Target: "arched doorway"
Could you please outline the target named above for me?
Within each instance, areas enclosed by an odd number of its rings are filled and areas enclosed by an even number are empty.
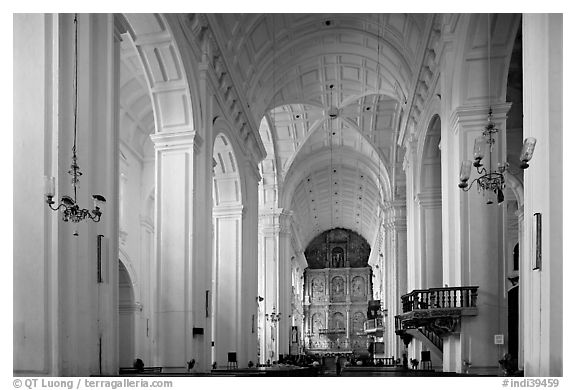
[[[122,261],[118,260],[118,274],[119,296],[118,302],[119,322],[119,363],[120,367],[131,367],[135,358],[135,315],[136,307],[134,297],[134,291],[132,281],[128,271]]]

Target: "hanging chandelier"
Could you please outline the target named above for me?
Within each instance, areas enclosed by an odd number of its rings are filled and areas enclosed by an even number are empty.
[[[46,202],[50,208],[55,211],[61,211],[62,215],[62,220],[66,222],[78,223],[88,218],[95,222],[99,222],[102,214],[100,208],[107,200],[101,195],[96,194],[92,195],[93,201],[93,209],[89,210],[80,207],[77,202],[77,190],[79,179],[82,173],[78,164],[77,147],[77,125],[78,103],[78,24],[77,15],[76,13],[74,19],[75,29],[74,52],[74,141],[72,151],[72,161],[71,168],[68,172],[72,177],[71,184],[72,182],[74,195],[73,197],[66,195],[62,196],[59,205],[54,207],[55,202],[53,198],[55,194],[55,181],[54,177],[45,177],[44,189]],[[73,235],[78,236],[78,232],[76,229]]]
[[[491,59],[490,48],[491,44],[490,33],[490,16],[488,13],[488,89],[489,103],[488,122],[483,131],[481,136],[475,139],[473,151],[474,161],[466,160],[461,162],[459,188],[466,192],[470,190],[475,182],[478,190],[484,196],[488,196],[487,204],[494,204],[493,197],[495,195],[499,205],[504,201],[505,176],[504,175],[509,169],[509,163],[498,162],[496,169],[493,169],[492,149],[495,142],[495,136],[499,131],[494,124],[492,120],[492,108],[490,104],[490,73]],[[534,150],[536,142],[535,138],[530,137],[525,139],[520,157],[520,168],[525,169],[529,166],[528,162],[531,160]],[[472,165],[476,167],[477,173],[481,175],[468,184],[470,178]],[[482,162],[486,154],[486,150],[488,150],[488,161],[486,168]]]
[[[269,313],[265,314],[265,316],[267,320],[272,322],[273,323],[280,321],[281,317],[281,313],[276,313],[276,310],[274,306],[272,312],[273,313],[267,314]]]

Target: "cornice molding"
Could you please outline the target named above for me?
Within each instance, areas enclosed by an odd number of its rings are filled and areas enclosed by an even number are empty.
[[[194,151],[198,151],[203,142],[202,137],[195,131],[181,131],[179,132],[171,132],[150,134],[150,138],[154,144],[155,150],[164,150],[177,149],[185,147],[193,147]]]
[[[461,106],[453,110],[450,116],[449,122],[454,134],[461,130],[467,129],[471,127],[482,129],[485,124],[486,126],[488,113],[490,107],[486,105],[479,106]],[[491,105],[492,111],[492,115],[494,122],[505,120],[508,112],[510,110],[512,103],[504,102],[506,103],[499,103]]]
[[[213,207],[213,211],[212,213],[213,217],[224,218],[228,217],[233,218],[241,217],[243,214],[245,209],[242,204],[235,204],[233,205],[221,205]]]
[[[434,208],[441,207],[442,203],[442,196],[441,189],[439,188],[437,189],[432,189],[426,190],[421,192],[416,195],[416,200],[419,206],[426,208]]]
[[[404,122],[400,127],[400,131],[398,139],[398,145],[403,145],[410,126],[416,124],[421,114],[424,110],[426,101],[430,98],[430,91],[433,91],[438,78],[440,52],[441,46],[441,27],[438,15],[433,15],[427,22],[425,29],[427,38],[426,44],[424,45],[421,53],[419,53],[420,59],[420,65],[418,71],[415,75],[412,82],[413,89],[411,95],[406,103],[406,114]]]

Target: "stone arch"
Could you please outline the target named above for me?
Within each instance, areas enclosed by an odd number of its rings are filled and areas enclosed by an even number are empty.
[[[231,205],[233,203],[237,205],[246,204],[247,198],[247,176],[249,173],[249,167],[251,166],[250,157],[242,146],[237,134],[233,129],[229,122],[221,118],[217,118],[214,123],[212,135],[211,149],[213,156],[213,170],[215,182],[224,179],[230,179],[232,175],[237,182],[236,190],[234,197],[226,200],[227,204]],[[216,197],[218,194],[214,191],[213,198],[217,201]],[[216,206],[221,204],[215,203]]]
[[[257,306],[253,302],[258,293],[255,277],[257,273],[257,256],[254,252],[257,245],[257,186],[249,157],[240,146],[236,134],[232,132],[232,127],[224,119],[217,119],[214,123],[213,139],[210,140],[213,164],[212,221],[213,232],[212,275],[212,338],[214,345],[212,352],[212,361],[221,364],[226,363],[228,352],[236,352],[239,367],[244,367],[255,358],[257,339],[254,329]]]
[[[135,358],[136,322],[136,317],[135,313],[137,309],[134,290],[134,285],[129,272],[123,261],[119,259],[118,262],[118,284],[119,292],[118,301],[119,323],[119,363],[120,367],[131,367],[132,363]]]
[[[461,37],[456,43],[455,48],[454,75],[452,87],[452,103],[456,106],[469,105],[474,106],[485,105],[489,98],[493,105],[498,102],[505,102],[506,96],[507,74],[517,29],[520,22],[520,14],[468,14],[461,17],[464,17],[461,29],[457,35]],[[490,68],[490,96],[488,96],[488,49],[491,53]],[[490,28],[491,44],[488,46],[488,19],[490,19]]]
[[[242,205],[242,185],[237,158],[231,143],[228,137],[222,133],[219,133],[214,140],[213,165],[213,195],[214,207],[229,206],[237,206]]]
[[[133,297],[135,302],[140,302],[141,293],[136,270],[132,261],[128,256],[126,252],[121,247],[119,250],[119,261],[125,269],[128,277],[131,283],[131,287],[133,291]]]
[[[295,188],[298,184],[307,175],[307,171],[303,167],[310,166],[317,166],[329,156],[329,149],[311,156],[309,156],[305,159],[301,159],[292,164],[284,179],[284,183],[282,192],[279,198],[279,203],[280,207],[288,207],[291,203]],[[375,180],[378,176],[378,164],[368,157],[360,153],[353,150],[349,150],[343,158],[345,157],[351,160],[358,161],[366,171],[368,175],[375,179],[374,182],[379,183],[379,192],[382,193],[382,200],[390,200],[392,196],[391,181],[388,173],[384,165],[380,166],[380,170],[381,180]]]
[[[156,133],[164,133],[186,131],[202,128],[199,115],[193,115],[200,112],[200,100],[197,92],[193,61],[181,54],[180,48],[185,46],[184,38],[176,20],[172,20],[175,16],[159,14],[127,14],[123,15],[126,20],[126,29],[135,48],[138,53],[148,86],[153,106],[155,127]]]

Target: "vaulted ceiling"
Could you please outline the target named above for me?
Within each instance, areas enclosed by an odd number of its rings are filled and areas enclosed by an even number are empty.
[[[239,89],[245,92],[245,99],[257,124],[265,116],[260,132],[268,155],[261,167],[264,183],[263,207],[273,208],[272,202],[279,201],[280,206],[292,211],[299,240],[304,246],[323,231],[336,227],[348,228],[362,234],[371,244],[378,229],[379,207],[390,192],[390,173],[397,161],[396,142],[399,123],[406,98],[413,88],[429,33],[432,15],[422,14],[218,14],[207,16],[232,77]],[[266,196],[266,191],[278,184],[278,197]]]
[[[261,165],[264,193],[261,199],[261,208],[283,207],[294,212],[295,230],[304,246],[318,234],[333,227],[343,227],[361,233],[371,244],[378,229],[378,208],[392,193],[392,170],[399,160],[396,144],[400,122],[407,99],[415,85],[432,23],[432,15],[424,14],[208,14],[207,18],[230,77],[240,91],[254,123],[261,123],[260,134],[268,155]],[[121,83],[121,117],[122,139],[143,157],[151,156],[153,150],[148,136],[155,130],[152,107],[141,65],[131,42],[128,38],[122,44]]]
[[[141,59],[127,34],[121,44],[120,67],[120,95],[119,99],[120,107],[120,137],[123,142],[124,146],[129,147],[134,151],[139,158],[153,157],[153,147],[149,136],[155,132],[154,117],[153,109],[148,86],[141,63]]]

